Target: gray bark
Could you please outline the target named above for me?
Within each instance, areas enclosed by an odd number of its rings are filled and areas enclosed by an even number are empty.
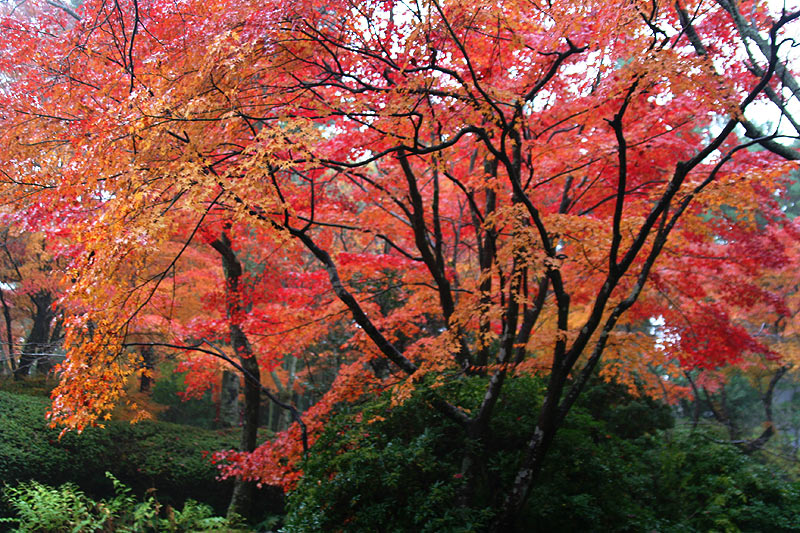
[[[236,372],[225,370],[222,377],[220,396],[220,414],[219,416],[221,424],[227,427],[232,427],[238,425],[240,417],[239,395],[240,391],[240,377]]]

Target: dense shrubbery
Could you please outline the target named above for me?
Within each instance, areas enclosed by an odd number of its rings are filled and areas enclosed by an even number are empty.
[[[671,429],[671,417],[667,408],[649,400],[633,398],[614,385],[597,383],[588,391],[559,432],[539,482],[535,486],[519,524],[519,531],[800,531],[800,486],[787,482],[732,447],[715,443],[703,434]],[[512,474],[525,438],[534,421],[517,404],[539,395],[540,385],[535,379],[519,378],[510,381],[485,448],[476,451],[486,459],[477,478],[472,506],[457,506],[465,481],[459,476],[463,449],[467,444],[460,429],[427,407],[428,393],[422,390],[401,407],[390,410],[387,396],[338,415],[312,450],[304,466],[305,477],[289,498],[286,532],[335,531],[418,531],[455,532],[478,531],[491,521],[502,494],[495,489]],[[477,403],[481,389],[468,381],[446,391],[465,405]]]
[[[48,427],[44,414],[50,402],[45,398],[0,392],[0,479],[10,485],[32,480],[55,486],[70,481],[93,496],[101,497],[113,492],[112,484],[103,473],[108,471],[141,494],[148,489],[155,487],[163,504],[180,505],[188,497],[211,505],[219,512],[224,510],[230,495],[230,484],[216,481],[217,469],[204,457],[204,452],[233,447],[239,441],[236,432],[223,433],[159,422],[145,421],[132,425],[126,422],[109,422],[105,428],[89,428],[81,434],[68,433],[59,440],[59,431]]]
[[[710,433],[673,429],[670,409],[649,399],[632,397],[615,384],[595,383],[588,388],[557,437],[539,482],[535,486],[519,524],[519,531],[657,531],[665,533],[719,531],[800,531],[800,487],[729,445],[717,444]],[[471,505],[463,505],[465,481],[460,475],[463,448],[467,445],[462,430],[429,408],[430,392],[423,385],[405,405],[391,408],[388,395],[356,406],[342,406],[303,464],[305,477],[289,498],[285,532],[368,531],[462,532],[480,531],[493,520],[502,492],[513,473],[534,415],[522,406],[540,395],[541,384],[537,379],[517,378],[507,382],[508,390],[500,401],[488,442],[474,452],[485,461],[478,469]],[[48,399],[0,392],[0,477],[6,484],[6,499],[0,502],[0,516],[18,516],[21,530],[37,521],[67,520],[71,525],[86,520],[85,530],[177,530],[196,519],[185,531],[215,527],[211,508],[185,500],[190,498],[214,505],[213,513],[223,514],[229,494],[228,486],[215,481],[216,471],[201,452],[233,446],[237,436],[163,423],[115,423],[58,439],[58,431],[48,427],[43,417]],[[436,389],[464,406],[477,404],[482,389],[475,378]],[[135,500],[126,489],[103,474],[108,470],[141,496]],[[266,508],[270,498],[261,498],[262,512],[275,514],[280,509]],[[70,482],[56,490],[31,481],[55,486]]]

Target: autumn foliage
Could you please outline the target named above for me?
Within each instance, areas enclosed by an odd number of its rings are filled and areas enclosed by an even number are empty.
[[[58,248],[70,266],[63,271],[68,353],[54,397],[52,419],[77,429],[99,422],[122,399],[125,381],[140,368],[127,345],[150,341],[183,348],[193,387],[208,387],[227,360],[254,357],[276,387],[285,356],[305,357],[308,371],[334,354],[318,348],[334,328],[343,328],[337,375],[329,392],[301,417],[312,442],[334,406],[386,388],[402,404],[420,383],[435,387],[470,374],[486,377],[481,407],[469,412],[442,394],[430,403],[479,443],[484,440],[506,377],[530,373],[548,376],[549,383],[528,440],[527,454],[505,495],[504,520],[510,520],[529,490],[554,435],[588,378],[596,371],[670,399],[687,392],[666,378],[691,368],[712,369],[760,355],[770,364],[790,359],[778,343],[760,337],[760,323],[778,324],[781,332],[796,332],[797,288],[784,285],[792,277],[799,229],[780,208],[799,155],[789,146],[800,132],[768,125],[751,109],[781,108],[793,92],[791,33],[799,13],[771,11],[763,2],[555,1],[236,1],[88,0],[75,9],[52,1],[30,1],[18,9],[4,8],[0,127],[2,191],[9,215],[70,240]],[[304,450],[297,423],[253,453],[223,454],[227,473],[290,487],[301,474],[296,465]],[[212,245],[224,235],[243,268],[242,281],[231,291]],[[233,353],[232,324],[245,333],[253,353]],[[482,458],[466,449],[463,476],[472,477]]]

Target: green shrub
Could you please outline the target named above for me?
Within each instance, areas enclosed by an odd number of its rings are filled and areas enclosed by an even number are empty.
[[[53,531],[92,531],[102,528],[102,523],[107,517],[93,517],[94,503],[73,484],[64,484],[57,490],[34,481],[22,484],[15,488],[7,488],[3,490],[4,497],[18,518],[4,518],[0,520],[7,523],[18,523],[17,532]]]
[[[548,453],[548,457],[517,524],[518,532],[582,531],[617,532],[800,531],[800,486],[786,482],[766,467],[739,453],[733,446],[717,444],[702,434],[673,430],[669,409],[643,398],[634,398],[614,384],[592,383],[568,417]],[[520,455],[533,428],[536,399],[541,397],[541,382],[530,378],[509,379],[484,444],[467,441],[461,429],[430,408],[430,392],[421,387],[404,405],[390,409],[389,398],[385,396],[358,406],[343,406],[311,450],[303,465],[304,477],[288,497],[285,533],[314,532],[402,531],[461,532],[486,530],[515,474]],[[465,407],[474,408],[481,399],[481,380],[473,377],[437,390]],[[460,476],[463,451],[470,446],[479,462],[471,504],[465,505],[464,480]]]
[[[664,439],[659,447],[647,450],[643,458],[657,469],[653,472],[655,500],[652,505],[660,510],[661,516],[668,517],[677,524],[686,524],[690,531],[737,531],[768,532],[800,531],[800,484],[786,480],[778,473],[740,452],[733,446],[714,442],[705,431],[694,432],[683,431],[675,434],[672,439]]]
[[[55,489],[34,481],[23,483],[15,487],[6,487],[3,491],[3,497],[14,512],[16,517],[0,519],[2,523],[17,525],[16,532],[23,533],[99,532],[104,531],[131,532],[162,532],[231,531],[238,526],[221,517],[214,517],[211,507],[188,499],[180,511],[161,505],[152,495],[139,502],[131,494],[131,489],[120,482],[107,472],[106,477],[114,484],[115,497],[98,501],[93,500],[72,483],[66,483]]]
[[[453,505],[463,482],[456,477],[458,456],[448,457],[447,447],[458,439],[460,430],[429,409],[423,393],[415,395],[400,408],[390,410],[388,396],[358,407],[351,412],[344,411],[329,423],[324,433],[312,448],[303,466],[304,476],[296,490],[288,494],[286,526],[281,531],[288,533],[342,531],[354,532],[370,531],[468,532],[484,529],[491,515],[490,509],[480,508],[474,509]]]
[[[154,487],[163,503],[177,506],[190,498],[209,504],[218,512],[223,512],[230,496],[231,482],[218,482],[216,468],[205,458],[205,452],[235,447],[238,442],[237,431],[219,432],[161,422],[145,421],[132,425],[126,422],[109,422],[105,428],[89,428],[81,434],[70,432],[59,439],[59,430],[50,428],[43,415],[49,407],[49,399],[0,392],[0,480],[12,485],[31,480],[54,486],[70,481],[91,495],[100,496],[113,492],[112,483],[103,474],[108,471],[131,487],[139,495]]]

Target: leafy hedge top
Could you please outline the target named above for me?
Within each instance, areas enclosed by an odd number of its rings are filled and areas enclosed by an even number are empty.
[[[216,469],[205,456],[207,452],[235,446],[238,439],[235,433],[215,432],[192,427],[161,422],[145,421],[132,425],[126,422],[108,422],[105,428],[89,428],[80,434],[69,433],[58,439],[59,430],[50,428],[43,415],[50,404],[46,398],[0,392],[0,479],[11,486],[23,481],[34,480],[55,486],[70,480],[92,495],[103,496],[112,492],[112,485],[104,474],[107,470],[140,493],[155,486],[163,503],[178,504],[189,498],[211,504],[218,512],[224,510],[231,490],[230,483],[216,482]]]

